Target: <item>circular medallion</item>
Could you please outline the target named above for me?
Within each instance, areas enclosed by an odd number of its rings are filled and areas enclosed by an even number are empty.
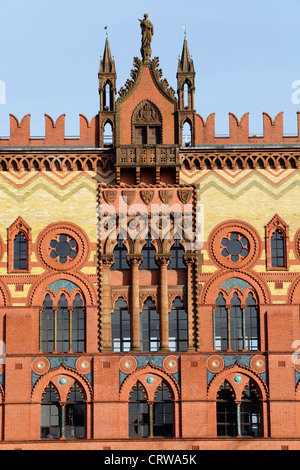
[[[67,379],[63,377],[59,379],[59,383],[61,386],[65,386],[67,383]]]
[[[235,375],[234,380],[234,382],[238,384],[239,383],[242,381],[242,377],[239,375]]]
[[[207,360],[207,368],[208,368],[210,372],[217,373],[223,370],[225,365],[224,360],[221,356],[216,355],[209,357]]]
[[[79,373],[86,375],[90,373],[92,370],[92,359],[89,357],[81,357],[77,359],[76,364],[76,369],[77,369]]]
[[[170,355],[165,358],[163,362],[163,366],[166,371],[167,372],[173,374],[179,371],[179,361],[178,357]]]
[[[208,252],[211,259],[219,266],[224,268],[235,269],[245,268],[254,264],[260,256],[262,244],[259,235],[254,228],[241,221],[231,220],[218,225],[211,233],[208,240]]]
[[[47,227],[39,236],[37,240],[37,256],[43,265],[47,268],[58,270],[64,270],[77,269],[84,263],[88,256],[88,240],[81,228],[69,223],[54,223]]]
[[[148,376],[146,380],[147,383],[149,384],[153,384],[154,382],[154,378],[152,376]]]
[[[129,374],[135,371],[137,367],[137,362],[135,358],[131,356],[123,356],[125,357],[121,358],[119,365],[121,371],[126,374]]]
[[[265,356],[261,355],[257,355],[253,357],[250,362],[250,365],[253,370],[258,373],[262,373],[266,371],[267,369],[267,362]]]
[[[38,375],[42,375],[48,372],[50,368],[50,363],[48,359],[44,357],[36,357],[32,362],[31,366],[34,373]]]

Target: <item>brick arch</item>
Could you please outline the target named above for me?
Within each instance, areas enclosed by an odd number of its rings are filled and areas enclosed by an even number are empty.
[[[269,304],[271,303],[271,294],[268,285],[262,280],[256,274],[251,271],[225,271],[221,270],[214,274],[204,285],[201,291],[200,304],[207,304],[214,305],[216,297],[216,293],[224,281],[237,277],[249,283],[252,288],[250,291],[256,294],[255,298],[258,299],[260,305]]]
[[[288,303],[291,304],[300,304],[300,277],[297,277],[292,283],[290,287],[289,286],[288,297]]]
[[[215,376],[210,384],[208,388],[207,396],[208,400],[215,401],[220,387],[224,382],[226,380],[232,388],[236,401],[241,401],[243,392],[247,383],[251,379],[255,384],[260,396],[262,400],[268,400],[268,389],[266,384],[262,378],[257,374],[247,367],[236,363],[234,365],[226,368]],[[236,383],[234,379],[236,375],[241,376],[241,382]]]
[[[180,398],[180,391],[179,386],[175,379],[169,374],[164,371],[160,368],[156,367],[151,364],[149,364],[146,366],[138,369],[131,373],[124,381],[120,390],[120,401],[129,401],[129,397],[132,389],[138,381],[142,384],[146,392],[148,402],[149,401],[154,401],[156,391],[159,385],[163,382],[165,382],[171,393],[173,401],[178,401]],[[155,381],[151,384],[147,383],[147,379],[150,375]]]
[[[85,298],[86,306],[92,306],[97,305],[97,294],[95,288],[91,283],[86,277],[85,275],[77,273],[46,273],[39,278],[32,286],[29,291],[26,304],[28,306],[39,306],[39,307],[43,304],[46,290],[48,289],[50,285],[57,281],[64,279],[73,283],[77,286]]]
[[[41,403],[42,395],[50,382],[55,386],[59,394],[61,402],[66,402],[67,396],[71,388],[77,381],[82,388],[85,394],[86,402],[91,402],[93,395],[91,386],[87,379],[82,375],[73,369],[69,368],[64,365],[60,366],[51,370],[39,379],[34,388],[32,392],[32,402],[37,403]],[[59,384],[59,380],[62,376],[66,378],[69,382],[66,382],[68,386]]]

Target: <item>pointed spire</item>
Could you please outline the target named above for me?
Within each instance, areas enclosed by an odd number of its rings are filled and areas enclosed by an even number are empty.
[[[193,61],[191,58],[189,51],[187,40],[185,35],[182,52],[181,59],[179,59],[178,68],[178,73],[194,73],[195,71]]]
[[[99,73],[115,73],[116,71],[115,67],[115,63],[112,57],[110,47],[109,41],[107,35],[106,39],[103,57],[100,62],[100,66]]]

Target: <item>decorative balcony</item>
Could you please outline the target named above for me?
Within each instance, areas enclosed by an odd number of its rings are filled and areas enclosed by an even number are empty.
[[[121,167],[125,168],[136,167],[180,167],[179,147],[172,145],[146,145],[142,146],[121,146],[116,149],[116,167]]]

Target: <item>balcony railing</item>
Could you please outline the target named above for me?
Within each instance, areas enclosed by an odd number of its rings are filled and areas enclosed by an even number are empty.
[[[124,167],[139,166],[180,166],[179,147],[164,145],[147,145],[145,146],[121,146],[116,149],[116,166]]]

